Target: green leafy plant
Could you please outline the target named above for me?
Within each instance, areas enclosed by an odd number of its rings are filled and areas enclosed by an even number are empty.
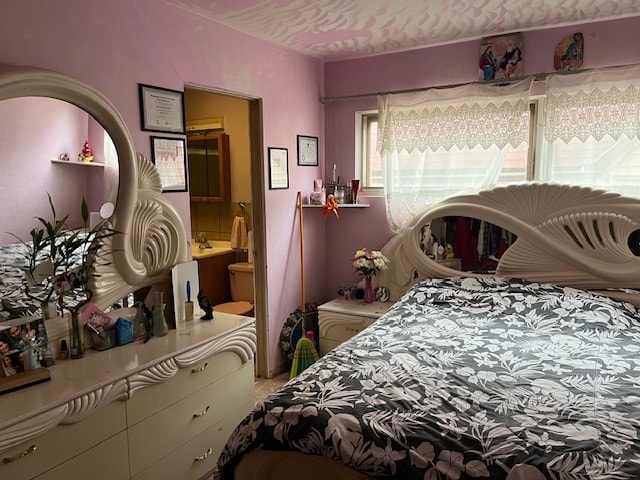
[[[93,263],[106,239],[118,233],[115,229],[107,227],[103,221],[92,228],[88,228],[89,218],[89,211],[85,198],[82,199],[81,212],[84,228],[78,229],[67,227],[68,214],[59,219],[50,194],[48,194],[52,220],[41,217],[35,217],[42,226],[32,229],[30,233],[31,241],[25,241],[14,235],[26,248],[25,258],[28,264],[25,270],[25,294],[31,299],[39,302],[44,305],[52,301],[55,293],[62,315],[66,306],[65,295],[72,291],[83,293],[84,298],[77,302],[70,310],[74,313],[91,300],[92,293],[87,286],[90,279],[96,275],[93,267]]]

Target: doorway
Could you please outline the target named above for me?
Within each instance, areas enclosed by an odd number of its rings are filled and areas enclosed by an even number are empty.
[[[256,375],[263,378],[269,378],[270,374],[268,338],[269,338],[266,264],[266,221],[265,204],[262,126],[262,103],[260,99],[224,91],[219,91],[198,86],[185,85],[184,93],[185,105],[185,118],[187,125],[207,120],[207,125],[215,125],[208,120],[214,119],[216,127],[229,135],[230,151],[231,199],[228,205],[221,204],[216,207],[197,205],[190,201],[192,239],[194,237],[194,215],[202,215],[211,212],[220,214],[220,230],[211,234],[224,241],[230,232],[224,231],[238,205],[242,204],[248,211],[253,240],[252,247],[248,253],[246,260],[252,260],[254,265],[254,312],[257,336],[257,350],[255,362]],[[195,213],[194,208],[200,209]]]

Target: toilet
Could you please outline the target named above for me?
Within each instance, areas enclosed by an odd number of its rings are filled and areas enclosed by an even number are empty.
[[[252,316],[254,307],[254,274],[253,263],[243,262],[230,264],[228,267],[230,282],[230,287],[232,300],[233,301],[213,306],[214,312],[221,312],[239,315]]]

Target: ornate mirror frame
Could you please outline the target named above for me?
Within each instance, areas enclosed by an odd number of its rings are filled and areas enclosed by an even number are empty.
[[[119,232],[106,243],[94,266],[97,274],[89,286],[93,293],[92,302],[103,308],[144,287],[164,288],[169,283],[171,270],[175,265],[189,260],[188,241],[183,223],[174,208],[162,198],[160,178],[153,164],[144,156],[136,152],[130,133],[123,119],[112,103],[97,90],[68,76],[41,68],[3,65],[0,69],[0,100],[30,96],[49,97],[69,102],[84,110],[95,118],[112,138],[118,156],[119,168],[119,178],[117,199],[113,215],[108,220],[108,226]]]

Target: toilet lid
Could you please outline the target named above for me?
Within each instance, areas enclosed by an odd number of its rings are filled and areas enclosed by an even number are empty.
[[[231,302],[215,305],[213,308],[214,311],[239,315],[245,315],[249,313],[253,310],[253,304],[249,302],[245,301],[240,301],[236,302]]]

